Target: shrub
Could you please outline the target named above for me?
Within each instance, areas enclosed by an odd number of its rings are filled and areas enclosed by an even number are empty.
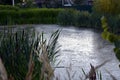
[[[19,8],[14,6],[14,7],[10,5],[0,5],[0,11],[3,10],[19,10]]]
[[[38,9],[22,9],[18,11],[8,10],[0,11],[0,16],[1,14],[0,19],[0,23],[1,25],[12,24],[40,24],[38,23],[46,24],[50,24],[57,23],[57,17],[58,13],[63,9],[48,9],[46,8],[40,9],[36,8]]]
[[[104,31],[103,30],[102,36],[104,39],[110,41],[112,44],[113,42],[115,46],[114,50],[115,54],[119,61],[120,61],[120,36],[113,33],[109,31],[109,28],[107,23],[107,19],[104,17],[103,16],[101,20],[102,24],[102,27]]]
[[[86,27],[90,26],[90,14],[89,13],[84,11],[85,12],[79,12],[76,16],[76,22],[75,22],[77,26],[81,26]]]
[[[107,16],[107,22],[109,26],[110,31],[114,33],[119,33],[120,29],[119,31],[120,27],[120,16],[118,15],[116,16]]]
[[[90,19],[90,26],[94,28],[101,29],[101,20],[100,22],[101,15],[93,12],[92,14],[91,12]]]
[[[58,18],[58,24],[63,25],[74,25],[80,27],[87,27],[96,28],[100,28],[101,24],[100,19],[101,16],[97,14],[93,13],[90,13],[86,11],[80,11],[82,12],[75,10],[70,9],[67,9],[63,10],[59,13]]]
[[[108,15],[112,15],[119,14],[120,12],[120,4],[119,6],[120,0],[95,0],[94,3],[94,10],[99,13]]]
[[[58,15],[58,24],[63,25],[73,25],[75,22],[75,17],[76,13],[75,15],[76,11],[75,10],[69,9],[64,9],[66,10],[62,10]]]

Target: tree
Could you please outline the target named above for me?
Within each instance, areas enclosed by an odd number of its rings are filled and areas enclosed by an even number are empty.
[[[120,0],[96,0],[94,3],[94,9],[95,11],[103,14],[107,14],[108,16],[108,14],[112,16],[114,15],[114,17],[120,14],[120,7],[119,3],[120,5]],[[109,30],[110,28],[109,27],[109,23],[108,25],[106,16],[104,16],[101,18],[101,22],[103,30],[102,35],[103,39],[107,40],[114,44],[115,48],[114,49],[115,54],[118,60],[120,61],[120,35],[114,33]],[[120,68],[120,65],[119,66]]]
[[[94,0],[94,10],[99,13],[106,14],[113,14],[111,15],[119,14],[120,12],[120,0]]]

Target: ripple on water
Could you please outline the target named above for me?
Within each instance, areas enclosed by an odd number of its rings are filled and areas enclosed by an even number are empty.
[[[90,68],[90,63],[91,63],[96,66],[100,64],[106,60],[111,59],[111,61],[106,64],[97,71],[99,72],[101,71],[103,78],[103,80],[111,80],[110,75],[104,70],[107,69],[111,73],[119,80],[120,80],[120,69],[118,67],[119,61],[117,60],[113,51],[113,48],[114,46],[106,41],[104,41],[101,37],[100,33],[98,33],[91,29],[80,29],[71,27],[69,28],[60,27],[55,25],[49,25],[49,28],[47,27],[48,25],[43,25],[44,28],[40,28],[40,26],[36,27],[36,30],[39,31],[39,30],[41,31],[43,30],[48,34],[60,28],[61,29],[62,29],[58,42],[61,46],[60,56],[56,59],[58,60],[57,62],[61,61],[59,65],[56,66],[60,66],[69,67],[71,65],[72,69],[71,73],[71,77],[75,71],[76,73],[76,75],[71,79],[74,80],[78,80],[80,79],[79,76],[83,76],[82,69],[81,71],[82,67],[85,71],[86,72],[88,72]],[[66,68],[59,68],[55,69],[55,76],[57,76],[61,79],[59,80],[65,80],[65,77],[68,80],[69,80],[67,76],[68,76],[67,73]]]

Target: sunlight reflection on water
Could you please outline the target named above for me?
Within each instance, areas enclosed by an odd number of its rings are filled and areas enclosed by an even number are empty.
[[[119,62],[118,61],[115,56],[114,51],[113,53],[113,48],[114,46],[109,43],[105,41],[101,38],[100,33],[98,33],[91,29],[80,29],[72,27],[67,28],[61,27],[60,27],[57,25],[38,25],[36,28],[36,29],[38,32],[44,30],[47,35],[48,33],[48,35],[54,31],[58,29],[62,29],[58,42],[61,47],[60,46],[61,51],[59,52],[60,56],[57,59],[56,63],[60,61],[60,63],[56,66],[62,66],[67,67],[71,66],[73,68],[70,71],[71,76],[73,75],[74,71],[76,73],[74,77],[71,77],[71,78],[71,80],[80,80],[79,76],[82,76],[83,78],[82,68],[86,71],[84,72],[88,72],[90,68],[90,63],[91,63],[95,66],[100,64],[106,60],[111,59],[111,61],[106,64],[97,71],[102,71],[103,80],[111,80],[111,79],[108,73],[106,73],[105,69],[109,70],[118,80],[120,80],[120,69],[118,67]],[[67,76],[68,76],[67,73],[66,68],[58,68],[56,69],[55,70],[55,76],[59,77],[60,79],[61,80],[69,80]]]

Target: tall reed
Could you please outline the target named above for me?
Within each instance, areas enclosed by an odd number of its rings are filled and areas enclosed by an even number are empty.
[[[47,41],[43,36],[44,36],[43,33],[39,36],[37,34],[37,38],[36,40],[36,35],[34,30],[32,29],[21,29],[17,30],[9,28],[10,29],[6,29],[0,32],[0,56],[2,59],[9,77],[10,78],[11,76],[14,77],[15,80],[24,80],[26,76],[28,76],[34,80],[38,80],[43,76],[39,76],[45,71],[42,71],[43,66],[47,65],[46,64],[50,66],[48,68],[52,67],[51,66],[50,62],[55,58],[55,54],[59,51],[56,49],[56,45],[59,34],[59,30],[58,30],[52,34],[49,40],[48,39],[48,45],[46,41]],[[38,61],[41,59],[43,60],[43,61]],[[45,70],[50,70],[46,68]],[[39,51],[41,51],[42,50],[41,54]],[[46,61],[45,62],[44,60],[48,60]],[[29,56],[31,55],[32,57]],[[39,54],[36,54],[37,53]],[[51,69],[52,71],[52,68]]]

